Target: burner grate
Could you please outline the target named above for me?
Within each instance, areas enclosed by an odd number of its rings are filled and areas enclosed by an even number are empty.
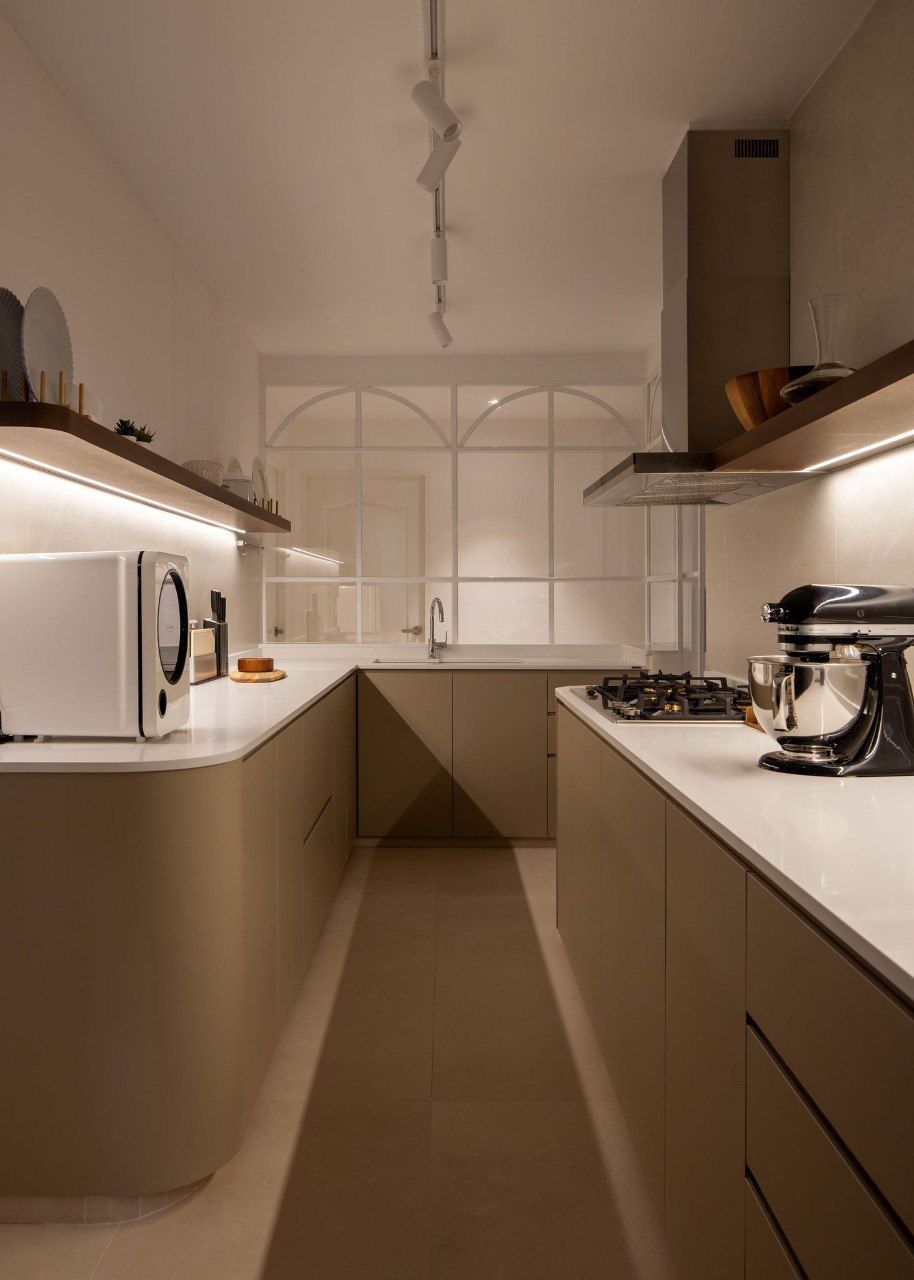
[[[601,701],[603,709],[627,719],[644,720],[694,720],[703,721],[742,720],[750,699],[745,689],[733,686],[723,677],[694,676],[690,671],[681,674],[653,673],[642,670],[635,674],[626,673],[620,677],[605,677],[601,684],[587,688],[587,696]]]

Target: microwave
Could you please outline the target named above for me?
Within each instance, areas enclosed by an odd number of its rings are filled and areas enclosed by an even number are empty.
[[[188,564],[184,557],[151,551],[0,555],[0,734],[16,737],[49,736],[160,738],[185,725],[189,717]]]

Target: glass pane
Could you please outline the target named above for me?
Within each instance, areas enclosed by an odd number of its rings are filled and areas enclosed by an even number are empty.
[[[265,576],[323,576],[348,577],[355,575],[356,507],[355,456],[351,453],[276,453],[267,451],[268,468],[271,490],[279,502],[279,509],[292,523],[292,532],[272,538],[274,545],[265,555]]]
[[[617,444],[627,449],[633,448],[642,438],[644,391],[643,383],[632,386],[592,386],[577,388],[557,389],[554,394],[554,437],[556,445],[594,445]]]
[[[534,453],[476,454],[460,453],[459,458],[458,524],[458,568],[461,576],[480,577],[544,576],[548,574],[547,455]]]
[[[643,582],[587,583],[557,582],[555,586],[555,642],[567,644],[589,644],[622,643],[644,646],[644,586]]]
[[[701,547],[701,508],[689,505],[680,509],[682,517],[682,567],[681,572],[685,573],[698,571],[700,567]]]
[[[500,445],[544,445],[548,443],[548,402],[546,392],[538,389],[516,397],[516,392],[528,392],[528,388],[505,386],[488,387],[462,387],[458,389],[458,441],[462,441],[482,416],[486,415],[467,440],[468,447]]]
[[[649,592],[649,640],[651,647],[678,649],[678,604],[679,600],[678,585],[674,580],[670,582],[652,582],[648,584]]]
[[[651,575],[673,574],[677,572],[678,548],[678,507],[664,506],[649,507],[650,540],[649,571]]]
[[[356,584],[290,583],[266,583],[267,642],[352,643],[356,641]]]
[[[362,440],[364,445],[379,446],[442,446],[451,440],[451,387],[393,387],[364,390],[362,394]],[[427,419],[431,420],[444,436],[443,440]]]
[[[460,583],[458,589],[460,642],[467,644],[542,644],[548,642],[548,583],[514,582],[510,583]]]
[[[362,638],[364,643],[387,644],[412,644],[422,649],[428,645],[428,621],[431,602],[436,596],[440,598],[444,608],[445,620],[443,624],[436,619],[436,638],[443,641],[446,635],[452,634],[451,615],[451,584],[447,582],[362,584]]]
[[[320,446],[339,447],[354,446],[356,442],[355,391],[326,387],[269,387],[266,392],[266,443],[283,447]],[[290,415],[294,415],[274,440],[274,435]]]
[[[451,454],[446,452],[363,453],[362,458],[362,572],[364,577],[432,577],[450,575],[452,562],[451,479]]]
[[[554,460],[554,563],[556,576],[642,576],[644,560],[644,517],[642,508],[584,507],[582,498],[583,490],[619,460],[619,455],[606,453],[571,453],[556,453]]]

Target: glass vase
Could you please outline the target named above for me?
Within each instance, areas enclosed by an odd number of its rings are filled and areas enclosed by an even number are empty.
[[[809,304],[817,346],[816,363],[810,371],[786,384],[781,390],[781,396],[791,404],[796,404],[855,371],[840,360],[839,353],[842,342],[848,299],[845,294],[829,294],[809,299]]]

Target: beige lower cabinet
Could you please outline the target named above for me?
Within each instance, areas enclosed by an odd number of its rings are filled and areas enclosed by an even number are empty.
[[[452,828],[452,673],[438,672],[360,672],[358,678],[358,790],[359,836],[371,838],[398,837],[451,837]]]
[[[743,1218],[745,1158],[746,873],[742,865],[700,827],[668,801],[667,832],[665,1215],[667,1236],[681,1280],[736,1280],[744,1274]]]
[[[350,678],[331,692],[330,698],[332,707],[332,747],[334,814],[334,860],[340,874],[348,858],[354,836],[356,727],[355,679]]]
[[[745,1224],[746,1258],[745,1280],[802,1280],[801,1274],[797,1269],[775,1223],[761,1201],[752,1184],[747,1180],[745,1187]]]
[[[307,829],[303,758],[303,718],[299,718],[280,733],[276,739],[278,800],[277,933],[278,981],[278,1005],[280,1026],[284,1022],[303,976],[305,967],[304,934],[305,879],[303,840]]]
[[[573,968],[573,952],[575,947],[573,908],[576,853],[574,845],[575,741],[584,726],[566,709],[560,704],[557,715],[556,798],[556,911],[557,926]]]
[[[546,673],[518,672],[457,672],[453,676],[453,834],[458,837],[541,837],[547,830],[547,729],[545,711]]]
[[[603,746],[600,771],[602,828],[598,853],[597,884],[600,905],[599,1006],[595,1027],[625,1118],[656,1205],[662,1211],[664,1195],[665,939],[666,801],[660,792],[615,752]]]
[[[273,739],[244,761],[242,767],[243,810],[244,910],[243,954],[244,958],[244,1001],[245,1095],[248,1107],[252,1106],[273,1053],[278,1034],[277,895],[278,848],[277,779],[278,753],[277,740]]]

